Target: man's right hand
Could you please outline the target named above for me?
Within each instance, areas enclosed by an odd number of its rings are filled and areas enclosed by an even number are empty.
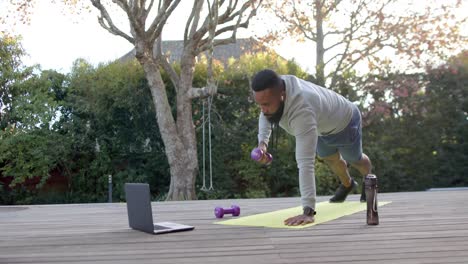
[[[258,148],[262,150],[263,152],[267,152],[267,146],[264,142],[260,142],[258,145]]]
[[[308,216],[303,214],[293,217],[289,218],[285,220],[284,219],[284,224],[290,226],[304,225],[309,224],[314,222],[315,220],[314,216]]]

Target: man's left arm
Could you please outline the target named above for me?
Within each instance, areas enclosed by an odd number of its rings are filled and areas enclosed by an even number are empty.
[[[296,158],[297,164],[299,171],[299,181],[301,196],[302,207],[309,207],[315,209],[316,201],[315,169],[315,160],[317,141],[318,135],[317,137],[316,127],[314,126],[307,131],[303,133],[296,136]]]
[[[315,170],[315,160],[317,141],[318,137],[316,123],[312,122],[308,124],[302,122],[299,126],[305,128],[303,131],[296,135],[296,159],[299,172],[299,181],[301,197],[301,201],[303,208],[307,207],[315,210],[316,200]],[[304,214],[292,217],[285,220],[285,224],[290,225],[297,225],[311,223],[314,221],[314,213],[307,212],[308,215]]]

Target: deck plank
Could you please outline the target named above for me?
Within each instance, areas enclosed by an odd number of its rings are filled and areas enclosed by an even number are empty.
[[[193,231],[161,235],[151,235],[131,230],[128,225],[125,203],[15,206],[0,206],[0,263],[169,263],[271,263],[275,264],[292,263],[351,263],[356,264],[379,263],[466,263],[468,257],[468,190],[451,191],[392,193],[379,194],[379,200],[393,201],[380,209],[380,226],[367,226],[365,222],[365,212],[360,212],[308,228],[298,230],[216,225],[212,209],[219,205],[226,207],[232,204],[239,204],[243,216],[273,211],[298,206],[299,197],[286,198],[158,202],[152,202],[155,221],[172,221],[196,226]],[[359,195],[351,195],[349,200],[359,200]],[[330,197],[319,197],[318,201],[325,201]]]

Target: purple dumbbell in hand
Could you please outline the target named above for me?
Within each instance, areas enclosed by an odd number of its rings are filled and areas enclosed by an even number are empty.
[[[223,218],[224,214],[231,214],[234,216],[239,216],[240,214],[240,207],[236,205],[232,205],[230,209],[225,209],[221,207],[216,207],[214,211],[217,218]]]
[[[251,157],[253,160],[258,162],[264,165],[270,165],[273,159],[272,155],[269,153],[259,148],[254,148],[251,153]]]

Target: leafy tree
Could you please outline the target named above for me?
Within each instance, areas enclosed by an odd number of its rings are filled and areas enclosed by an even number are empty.
[[[40,129],[26,132],[23,131],[3,132],[0,137],[2,141],[0,145],[0,164],[2,164],[1,172],[4,177],[13,177],[9,187],[16,187],[16,185],[24,183],[29,179],[37,178],[38,184],[31,188],[38,189],[43,186],[49,177],[52,170],[60,166],[63,168],[66,164],[69,152],[69,146],[66,137],[57,133],[45,129],[39,130]],[[57,144],[58,141],[62,144]]]
[[[0,108],[0,174],[4,183],[3,190],[9,192],[13,187],[13,192],[20,191],[26,184],[31,186],[21,191],[22,195],[35,195],[49,178],[51,171],[65,169],[68,156],[68,142],[65,136],[54,131],[52,127],[63,98],[61,86],[65,76],[52,71],[36,72],[40,71],[38,67],[24,67],[21,60],[25,54],[20,45],[19,39],[4,34],[0,40],[1,67],[0,72],[1,85]],[[13,203],[11,199],[3,195],[3,203]],[[21,202],[21,199],[16,199],[16,202]]]
[[[75,173],[73,179],[71,191],[77,193],[84,200],[102,201],[106,197],[108,175],[112,175],[114,183],[114,195],[119,199],[123,199],[123,183],[128,182],[149,182],[154,193],[161,197],[166,192],[169,181],[169,170],[164,148],[156,121],[153,117],[156,113],[151,100],[149,87],[142,68],[136,61],[125,63],[113,63],[95,68],[83,60],[76,60],[69,78],[69,93],[67,101],[67,107],[70,112],[63,128],[66,133],[72,135],[73,166]]]
[[[266,1],[265,4],[281,21],[280,25],[272,29],[267,41],[284,39],[285,34],[294,37],[300,41],[307,40],[315,44],[316,72],[316,83],[334,89],[338,84],[341,75],[346,75],[358,65],[368,64],[370,71],[392,63],[390,58],[384,59],[385,54],[398,54],[413,63],[410,67],[421,66],[426,62],[436,58],[442,58],[446,55],[458,50],[460,46],[466,45],[466,38],[459,32],[466,22],[466,17],[461,18],[454,15],[462,5],[462,1],[453,1],[441,3],[437,1],[430,1],[423,7],[413,1],[383,0],[376,1],[366,0],[339,1],[333,0],[295,0],[291,1]],[[397,66],[402,66],[400,58]]]
[[[467,123],[466,114],[466,52],[459,55],[451,59],[448,63],[438,67],[428,69],[427,74],[383,74],[368,79],[373,81],[367,83],[364,97],[370,105],[364,113],[364,122],[366,126],[364,130],[365,150],[372,158],[375,173],[380,176],[382,191],[398,191],[423,190],[433,187],[466,186],[466,149],[465,139]]]
[[[435,186],[445,187],[462,186],[468,186],[468,165],[466,161],[468,160],[468,93],[468,51],[463,51],[458,55],[453,57],[444,65],[428,70],[428,84],[426,88],[427,99],[427,118],[424,123],[427,128],[435,132],[436,136],[429,141],[433,147],[432,153],[432,159],[435,165],[432,174],[432,180]]]
[[[5,34],[1,34],[0,37],[0,129],[5,130],[8,126],[16,124],[12,114],[13,108],[12,103],[15,97],[17,99],[19,92],[18,84],[27,79],[32,73],[32,68],[26,68],[22,63],[22,57],[25,56],[25,52],[21,46],[20,38]]]
[[[425,103],[424,87],[425,83],[423,74],[409,74],[393,73],[370,77],[365,88],[366,102],[370,105],[363,111],[364,135],[364,150],[372,159],[374,172],[379,176],[380,187],[383,191],[420,190],[429,187],[431,183],[426,176],[431,173],[432,166],[427,161],[431,159],[431,147],[428,143],[432,135],[422,124],[424,120]]]

